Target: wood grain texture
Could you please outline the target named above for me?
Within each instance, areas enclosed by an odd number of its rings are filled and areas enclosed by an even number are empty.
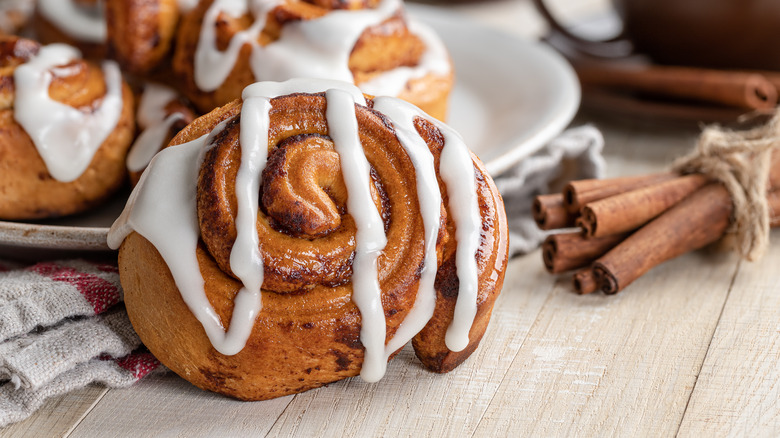
[[[573,294],[569,285],[557,288],[551,300],[546,304],[522,349],[515,359],[476,432],[477,436],[607,436],[629,433],[636,436],[670,436],[676,431],[714,330],[736,268],[736,259],[729,255],[691,254],[674,263],[662,265],[638,281],[621,296],[594,294],[583,296]]]
[[[61,396],[50,399],[35,413],[24,421],[14,424],[0,430],[0,437],[4,438],[19,437],[49,437],[66,436],[84,417],[107,392],[106,388],[99,386],[89,386]]]
[[[680,429],[680,436],[780,436],[780,269],[780,233],[776,230],[772,232],[769,252],[761,261],[754,263],[742,263],[711,344]]]
[[[375,384],[368,384],[357,379],[340,382],[326,388],[297,395],[273,428],[269,436],[388,436],[470,436],[476,428],[496,389],[505,376],[508,366],[521,349],[527,333],[552,290],[552,279],[542,268],[538,253],[511,260],[508,267],[504,290],[496,303],[490,325],[480,346],[473,356],[452,372],[442,375],[431,373],[422,367],[408,348],[388,366],[388,373],[383,380]]]
[[[77,425],[69,436],[74,437],[145,437],[149,436],[184,437],[206,436],[211,437],[264,436],[290,401],[290,397],[255,403],[243,402],[198,389],[172,373],[159,376],[152,376],[127,389],[115,389],[108,392],[97,406]]]

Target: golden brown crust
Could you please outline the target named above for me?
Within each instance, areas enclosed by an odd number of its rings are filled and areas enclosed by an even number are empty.
[[[333,164],[325,114],[326,101],[322,94],[298,94],[272,99],[269,164],[263,176],[263,198],[269,189],[298,219],[276,218],[269,203],[261,209],[257,223],[266,272],[262,296],[263,305],[246,347],[235,356],[223,356],[212,347],[201,325],[188,310],[165,263],[149,241],[133,232],[120,247],[119,267],[128,313],[142,340],[162,363],[199,387],[247,400],[261,400],[299,392],[359,374],[364,354],[360,338],[361,316],[351,299],[352,287],[349,277],[329,277],[351,271],[355,226],[343,207],[345,195],[339,167]],[[424,228],[419,210],[414,167],[383,116],[368,108],[356,106],[361,137],[373,173],[375,202],[385,221],[388,244],[377,262],[388,340],[412,308],[417,292],[424,254]],[[232,275],[226,259],[236,235],[233,215],[235,211],[234,183],[240,151],[237,147],[241,103],[235,101],[196,120],[172,140],[173,146],[208,134],[219,122],[228,121],[209,147],[201,169],[198,193],[198,212],[203,240],[196,251],[208,298],[223,323],[230,321],[234,297],[242,285]],[[438,299],[435,316],[413,343],[423,364],[437,372],[448,372],[475,350],[486,328],[493,305],[501,287],[507,258],[507,229],[500,195],[475,156],[480,209],[484,222],[478,255],[479,277],[478,314],[465,351],[453,354],[444,345],[444,333],[453,315],[457,286],[454,262],[455,249],[454,226],[446,209],[446,190],[444,196],[441,230],[437,244],[439,268],[436,283]],[[417,128],[429,144],[436,163],[444,143],[440,132],[429,122],[417,118]],[[320,275],[308,276],[306,255],[337,267],[319,266]],[[339,218],[315,214],[328,202]],[[313,154],[318,165],[308,166],[300,154]],[[268,188],[276,179],[292,186],[284,189]],[[349,244],[330,237],[344,233]]]
[[[334,290],[321,288],[309,292],[306,296],[294,295],[263,294],[263,307],[247,346],[235,356],[224,356],[213,349],[201,325],[186,307],[165,263],[152,245],[137,233],[133,233],[123,243],[119,253],[120,273],[125,294],[125,301],[132,324],[149,350],[172,370],[198,387],[245,400],[262,400],[300,392],[358,374],[362,360],[362,346],[359,340],[359,312],[349,299],[349,293],[344,287]],[[223,273],[201,247],[198,256],[210,301],[225,322],[232,311],[232,299],[240,287],[240,283]],[[317,300],[317,306],[306,305]]]
[[[125,177],[125,159],[134,131],[133,98],[129,87],[124,83],[122,92],[123,108],[118,125],[97,151],[90,165],[81,176],[72,182],[64,183],[52,178],[31,139],[20,125],[15,121],[13,113],[13,70],[21,59],[7,56],[0,66],[0,218],[13,220],[46,218],[67,215],[83,211],[103,201],[121,187]],[[93,64],[78,60],[70,64],[67,70],[73,74],[67,77],[55,77],[49,89],[50,94],[53,99],[77,108],[91,107],[105,95],[106,87],[101,69]],[[0,49],[13,47],[19,53],[31,53],[35,44],[28,40],[0,37]]]
[[[125,71],[136,74],[146,74],[159,67],[168,55],[171,49],[180,13],[177,5],[176,0],[124,0],[105,2],[108,34],[108,44],[110,53],[118,61]]]

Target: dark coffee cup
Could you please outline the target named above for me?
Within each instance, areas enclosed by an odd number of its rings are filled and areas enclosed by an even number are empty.
[[[558,22],[542,0],[534,0],[535,5],[557,33],[564,37],[571,47],[580,52],[597,56],[614,56],[617,43],[630,42],[635,53],[646,54],[657,63],[718,68],[780,70],[780,1],[776,0],[611,0],[623,24],[623,31],[614,38],[602,41],[590,40],[574,34]]]

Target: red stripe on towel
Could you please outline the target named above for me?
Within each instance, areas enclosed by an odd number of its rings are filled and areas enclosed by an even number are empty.
[[[137,379],[141,379],[160,366],[160,362],[149,352],[139,352],[137,353],[132,353],[129,355],[122,358],[116,359],[117,365],[124,369],[132,372]]]
[[[28,270],[48,278],[54,281],[64,282],[74,286],[85,298],[92,306],[96,314],[100,314],[112,306],[120,301],[120,294],[118,288],[110,282],[100,277],[93,274],[79,271],[71,267],[64,266],[51,262],[45,262],[31,266]],[[107,267],[108,265],[92,265],[104,272],[109,272]]]

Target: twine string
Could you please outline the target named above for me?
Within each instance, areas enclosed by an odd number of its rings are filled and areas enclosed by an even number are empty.
[[[759,259],[766,251],[769,243],[770,213],[766,195],[772,158],[772,151],[780,145],[780,112],[776,112],[772,119],[764,125],[744,131],[733,131],[717,126],[711,126],[704,128],[692,153],[677,160],[673,165],[673,169],[683,174],[698,173],[703,174],[723,184],[730,195],[733,203],[733,218],[728,232],[735,236],[735,250],[744,258],[751,261]]]

